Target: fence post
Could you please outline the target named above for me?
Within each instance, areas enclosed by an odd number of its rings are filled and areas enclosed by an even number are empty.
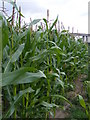
[[[4,1],[2,1],[2,10],[4,13]]]
[[[2,20],[0,20],[0,120],[2,119]]]
[[[86,36],[86,42],[88,42],[88,36]]]
[[[82,38],[84,43],[84,36]]]
[[[72,27],[72,34],[74,31],[74,27]]]
[[[90,104],[90,36],[88,36],[88,58],[89,56],[88,63],[88,82],[89,80],[88,85],[88,94],[89,100],[88,98]],[[88,34],[90,34],[90,0],[88,3]],[[90,120],[90,114],[89,116],[89,120]]]
[[[89,58],[88,63],[88,79],[90,82],[90,37],[88,35],[88,56]],[[88,3],[88,34],[90,34],[90,0]]]
[[[70,33],[70,26],[68,26],[68,30]]]

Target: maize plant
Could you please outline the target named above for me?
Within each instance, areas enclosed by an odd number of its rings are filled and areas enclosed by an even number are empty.
[[[62,30],[64,31],[58,32],[54,27],[58,20],[58,16],[50,28],[49,29],[47,21],[44,17],[42,20],[46,26],[46,29],[44,30],[39,26],[37,31],[32,30],[31,27],[41,21],[41,19],[36,19],[27,25],[21,25],[20,17],[24,17],[23,16],[18,8],[14,2],[13,5],[14,3],[19,16],[16,21],[14,19],[15,26],[12,22],[12,18],[11,17],[7,18],[5,15],[0,13],[0,20],[2,21],[2,25],[0,29],[2,29],[2,96],[3,94],[2,100],[2,104],[3,118],[48,118],[50,113],[54,116],[55,114],[54,115],[56,108],[58,108],[63,109],[63,105],[65,101],[72,105],[67,99],[65,95],[66,90],[67,92],[67,87],[72,84],[75,79],[81,74],[85,72],[86,72],[87,68],[88,53],[87,48],[87,44],[82,42],[82,38],[78,39],[72,37],[67,30]]]

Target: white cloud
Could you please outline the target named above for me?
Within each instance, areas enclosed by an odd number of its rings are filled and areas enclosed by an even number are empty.
[[[50,13],[50,19],[55,19],[58,14],[59,16],[60,23],[62,20],[63,22],[65,27],[67,28],[68,26],[76,28],[75,29],[75,33],[78,28],[79,32],[86,33],[88,32],[88,0],[24,0],[20,1],[22,0],[17,0],[17,4],[18,6],[20,5],[22,9],[22,12],[25,16],[28,23],[31,16],[32,19],[38,18],[42,18],[45,17],[46,19],[47,15],[46,16],[47,12],[47,9],[49,9]],[[8,8],[9,10],[9,5]]]

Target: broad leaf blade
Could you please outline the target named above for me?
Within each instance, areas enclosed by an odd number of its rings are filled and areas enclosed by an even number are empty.
[[[15,106],[23,96],[23,95],[27,93],[31,93],[35,91],[33,89],[29,87],[29,88],[26,89],[19,92],[20,93],[15,96],[15,100],[12,104],[8,111],[4,117],[7,118],[11,116],[14,112],[15,110]]]
[[[2,82],[2,86],[13,85],[22,84],[26,83],[30,83],[40,79],[41,78],[46,78],[45,74],[41,71],[40,71],[36,73],[27,72],[30,71],[30,68],[22,68],[13,72],[3,73],[2,76],[3,77],[2,80],[3,78]]]
[[[55,98],[59,98],[64,100],[70,104],[72,106],[71,102],[63,96],[61,95],[50,95]]]
[[[80,95],[78,95],[80,104],[82,104],[80,105],[86,109],[86,105],[84,100],[82,96]]]
[[[8,28],[7,21],[4,15],[0,13],[0,21],[2,21],[2,27],[1,25],[2,33],[2,51],[6,45],[7,43],[8,45]]]
[[[36,19],[32,21],[29,26],[31,26],[37,24],[39,22],[40,22],[41,19]]]
[[[11,62],[14,62],[18,59],[22,52],[24,48],[25,44],[23,44],[25,43],[21,44],[14,54],[13,54],[11,58]]]

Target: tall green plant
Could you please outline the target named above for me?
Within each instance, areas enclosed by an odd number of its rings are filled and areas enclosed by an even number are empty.
[[[3,112],[3,117],[6,118],[16,118],[20,117],[25,118],[35,118],[39,117],[44,118],[49,117],[49,113],[53,111],[55,112],[56,108],[63,108],[63,107],[62,103],[65,101],[71,104],[65,97],[65,92],[67,89],[68,85],[72,84],[73,80],[87,68],[87,45],[82,42],[79,38],[76,42],[76,39],[72,38],[69,33],[65,30],[59,33],[56,29],[54,29],[55,24],[57,23],[58,17],[56,19],[50,28],[49,29],[47,21],[46,19],[42,19],[45,24],[46,25],[46,29],[44,31],[39,27],[37,31],[31,30],[31,27],[39,22],[41,19],[36,19],[31,22],[27,27],[21,25],[20,19],[21,15],[20,8],[19,11],[15,4],[15,8],[17,9],[19,13],[19,20],[17,20],[17,24],[14,26],[12,26],[10,21],[4,17],[3,22],[6,21],[5,26],[7,29],[7,31],[3,32],[3,40],[5,36],[6,38],[5,34],[8,35],[3,47],[2,71],[3,81],[2,79],[3,99],[3,106],[6,106],[6,111],[3,107],[4,114]],[[13,48],[12,45],[12,39],[13,41]],[[14,88],[14,93],[13,91]]]

